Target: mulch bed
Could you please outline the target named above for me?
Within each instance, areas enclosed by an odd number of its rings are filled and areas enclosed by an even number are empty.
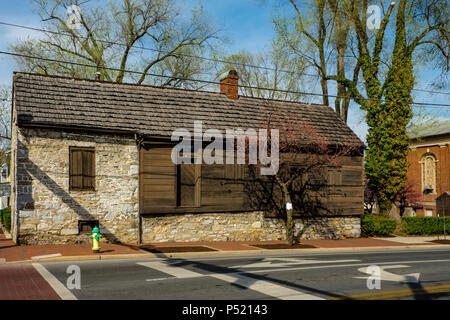
[[[291,246],[290,246],[287,244],[256,244],[250,246],[252,246],[265,249],[299,249],[316,248],[315,246],[306,244],[300,244],[295,244]]]
[[[439,244],[450,244],[450,240],[432,240],[434,241],[429,241],[431,242]]]
[[[139,248],[152,253],[166,253],[187,252],[201,252],[214,251],[218,251],[216,250],[208,247],[202,246],[177,246],[169,247],[163,246],[165,247],[149,246],[143,246]]]

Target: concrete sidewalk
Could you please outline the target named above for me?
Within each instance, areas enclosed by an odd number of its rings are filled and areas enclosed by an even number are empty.
[[[387,240],[391,241],[406,244],[426,244],[432,242],[430,241],[442,240],[447,239],[445,240],[450,240],[450,236],[449,235],[443,236],[445,235],[437,235],[433,236],[411,236],[407,237],[403,236],[398,236],[386,238],[374,238],[377,239]]]
[[[89,244],[45,245],[26,245],[18,246],[11,240],[6,238],[0,229],[0,263],[15,262],[73,260],[105,259],[122,258],[170,257],[181,256],[206,255],[234,254],[295,251],[311,252],[335,250],[349,250],[387,248],[436,247],[444,246],[430,242],[423,238],[415,237],[381,238],[365,238],[334,240],[302,240],[301,244],[308,248],[269,249],[256,246],[265,245],[283,244],[287,243],[281,240],[269,241],[212,242],[177,242],[149,243],[140,245],[130,244],[119,244],[101,243],[101,253],[93,253]],[[154,253],[144,250],[144,247],[158,250],[163,253]],[[209,251],[198,252],[199,247]]]

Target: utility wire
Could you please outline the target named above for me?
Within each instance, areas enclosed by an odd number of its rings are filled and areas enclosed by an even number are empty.
[[[152,76],[158,77],[176,79],[174,80],[189,81],[200,82],[200,83],[220,85],[220,82],[196,79],[176,77],[172,76],[150,73],[146,73],[138,71],[128,70],[123,70],[116,68],[84,64],[80,63],[40,57],[33,56],[15,53],[0,51],[0,54],[8,55],[31,59],[35,59],[52,62],[81,66],[114,71],[122,71],[128,73]],[[324,97],[324,96],[336,98],[350,98],[346,96],[330,95],[326,95],[318,93],[305,92],[288,90],[268,88],[259,87],[251,86],[241,85],[227,84],[231,86],[236,86],[240,88],[245,88],[259,90],[276,91],[276,92],[296,94],[307,95],[319,96]],[[415,105],[432,106],[441,106],[450,107],[450,104],[442,104],[419,102],[410,102],[390,100],[361,98],[364,100],[370,101],[398,103]]]
[[[267,67],[249,64],[233,61],[229,61],[193,55],[173,53],[174,56],[187,57],[191,58],[200,59],[212,62],[217,62],[226,64],[230,64],[253,68],[257,68],[266,70],[270,71],[274,71],[292,74],[297,74],[314,77],[321,77],[316,74],[310,74],[287,70],[278,69]],[[74,36],[69,33],[52,31],[39,28],[29,27],[0,21],[0,25],[4,25],[14,27],[26,29],[40,32],[72,37]],[[156,52],[166,54],[171,52],[137,45],[132,48]],[[126,47],[126,45],[122,43],[99,39],[91,38],[97,42],[113,45],[123,46]],[[88,39],[88,37],[80,36],[76,35],[81,39]]]
[[[233,61],[229,61],[218,59],[209,58],[201,56],[192,55],[186,54],[181,54],[173,53],[174,56],[187,57],[191,58],[200,59],[212,62],[217,62],[227,64],[239,65],[240,66],[260,69],[279,72],[315,77],[321,77],[316,74],[302,73],[300,72],[273,68],[250,64]],[[69,33],[59,32],[21,25],[4,22],[0,20],[0,25],[2,25],[25,29],[46,33],[48,33],[65,36],[73,37],[73,35]],[[133,49],[138,49],[151,51],[166,54],[170,51],[159,50],[142,46],[134,46]],[[99,39],[92,39],[98,42],[113,45],[123,46],[126,47],[126,45],[122,43]],[[450,92],[443,92],[430,90],[418,89],[412,89],[415,91],[419,91],[431,93],[440,94],[450,95]],[[87,37],[77,36],[81,39],[88,39]],[[345,57],[357,58],[352,56],[347,56]]]
[[[450,95],[450,92],[444,92],[431,90],[419,89],[412,89],[415,91],[420,91],[429,93],[442,94],[446,95]]]

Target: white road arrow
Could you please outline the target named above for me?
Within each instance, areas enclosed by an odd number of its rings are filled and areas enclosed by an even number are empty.
[[[410,283],[419,283],[419,281],[420,273],[414,273],[402,275],[394,274],[385,270],[385,269],[404,268],[410,267],[411,266],[403,265],[389,265],[385,266],[379,266],[380,270],[380,280],[397,282]],[[359,268],[358,271],[368,274],[372,276],[372,272],[366,267],[362,267],[364,268]],[[367,279],[370,277],[353,277],[356,279]]]
[[[264,258],[261,262],[253,263],[245,265],[241,265],[230,267],[231,268],[269,268],[284,267],[294,265],[322,264],[340,263],[347,262],[357,262],[361,260],[316,260],[310,259],[288,258]]]

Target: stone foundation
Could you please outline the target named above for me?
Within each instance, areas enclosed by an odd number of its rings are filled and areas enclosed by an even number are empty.
[[[265,217],[263,212],[249,212],[247,213],[226,213],[204,214],[168,215],[160,216],[144,216],[142,221],[143,235],[143,242],[188,241],[242,241],[265,240],[286,240],[285,228],[283,219]],[[360,237],[360,218],[356,216],[348,216],[344,217],[308,217],[295,219],[295,238],[300,239],[332,239],[355,238]]]

